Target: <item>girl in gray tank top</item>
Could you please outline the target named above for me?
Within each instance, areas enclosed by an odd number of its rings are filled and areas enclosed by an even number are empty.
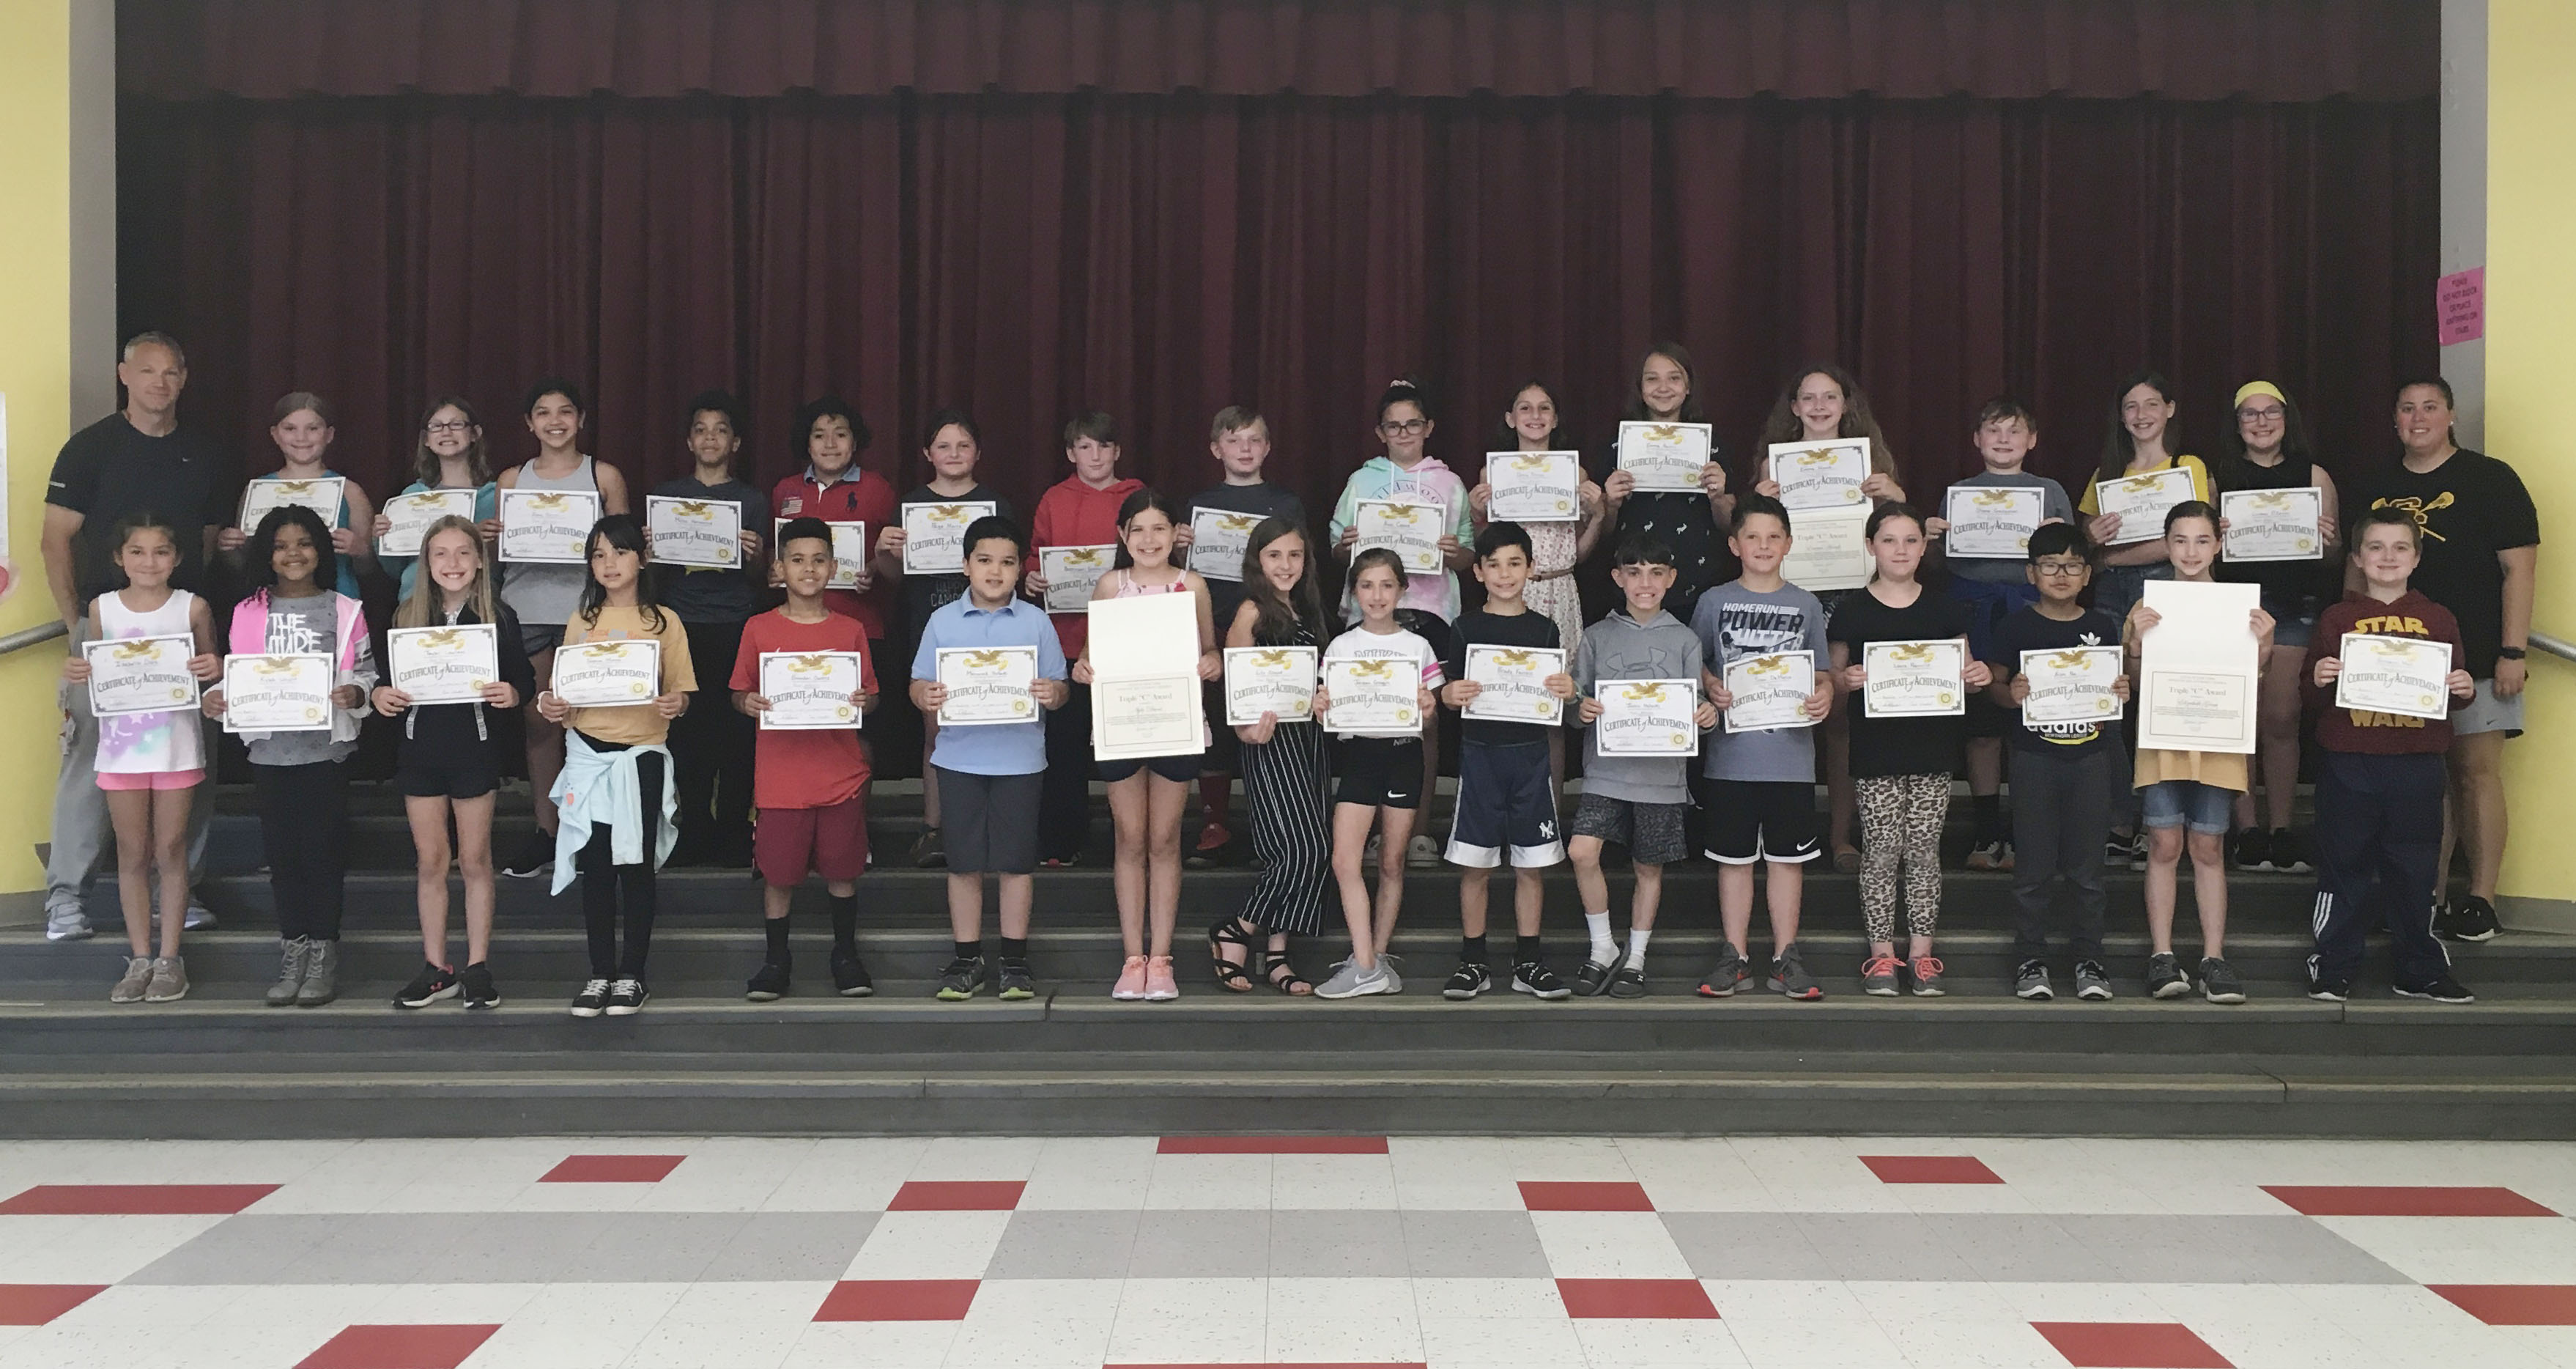
[[[503,601],[515,612],[524,627],[561,630],[576,608],[587,573],[585,566],[517,562],[506,566],[500,593]],[[534,461],[519,466],[513,489],[553,489],[597,492],[593,457],[584,454],[575,469],[560,477],[545,477],[536,471]]]

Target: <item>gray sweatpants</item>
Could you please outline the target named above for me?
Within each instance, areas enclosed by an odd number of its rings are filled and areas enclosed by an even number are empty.
[[[58,689],[58,702],[67,718],[53,811],[51,841],[47,865],[47,908],[85,905],[92,877],[114,845],[104,793],[97,784],[95,764],[99,730],[97,717],[90,711],[87,688],[65,682]],[[215,804],[201,785],[191,808],[188,855],[192,888],[203,875],[208,825]],[[72,639],[75,645],[89,637],[90,623],[85,619],[76,624]],[[206,750],[211,764],[216,749],[210,734]]]
[[[2112,776],[2126,768],[2126,757],[2115,738],[2086,752],[2063,755],[2031,752],[2008,744],[2015,833],[2016,959],[2042,958],[2047,950],[2046,928],[2055,880],[2062,876],[2074,895],[2072,951],[2076,959],[2102,960],[2107,898],[2103,864],[2105,835],[2109,828]]]

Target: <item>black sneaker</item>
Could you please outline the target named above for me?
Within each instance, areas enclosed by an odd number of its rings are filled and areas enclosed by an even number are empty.
[[[2289,829],[2273,829],[2270,835],[2271,862],[2274,870],[2285,873],[2313,873],[2313,865],[2306,851],[2304,840]]]
[[[2274,869],[2271,838],[2267,831],[2259,827],[2250,827],[2238,832],[2232,860],[2236,867],[2245,870],[2268,871]]]
[[[2151,954],[2146,973],[2149,996],[2158,999],[2171,999],[2189,995],[2192,988],[2191,980],[2181,967],[2178,956],[2171,952]]]
[[[930,869],[945,868],[947,864],[941,832],[938,828],[928,828],[917,838],[910,851],[910,859],[917,868]]]
[[[2111,1001],[2115,996],[2105,967],[2095,960],[2079,960],[2075,967],[2076,996],[2083,1001]]]
[[[1443,998],[1455,1001],[1468,1001],[1480,996],[1492,986],[1487,966],[1477,962],[1461,961],[1442,989]]]
[[[2244,1003],[2247,997],[2242,980],[2224,959],[2216,957],[2204,957],[2199,966],[2202,995],[2210,1003],[2230,1005]]]
[[[2430,1000],[2446,1004],[2467,1004],[2475,1002],[2475,996],[2447,973],[2430,985],[2418,987],[2392,985],[2393,992],[2398,996]]]
[[[393,998],[394,1006],[403,1009],[421,1009],[436,1001],[458,995],[460,988],[458,976],[447,968],[425,963],[423,969]]]
[[[2445,917],[2437,922],[2436,931],[2450,939],[2471,942],[2483,942],[2494,938],[2501,930],[2494,908],[2489,900],[2470,894],[2450,904]]]
[[[1748,959],[1730,944],[1722,942],[1718,962],[1696,988],[1701,997],[1715,998],[1732,996],[1740,986],[1752,979],[1753,971]]]
[[[2351,990],[2349,979],[2311,979],[2307,993],[2308,997],[2315,1000],[2340,1003],[2348,1000]]]
[[[1616,971],[1626,964],[1625,950],[1615,951],[1610,961],[1605,963],[1587,959],[1578,968],[1574,988],[1576,993],[1582,996],[1598,996],[1606,990]]]
[[[2104,853],[2105,868],[2114,869],[2127,864],[2131,860],[2134,837],[2114,832],[2106,835]]]
[[[1556,1001],[1571,997],[1573,992],[1544,962],[1533,960],[1516,963],[1510,988],[1515,992],[1529,994],[1543,1001]]]
[[[571,1015],[580,1018],[595,1018],[601,1015],[609,997],[611,982],[605,978],[593,978],[586,981],[573,1000],[569,1010]]]
[[[972,958],[957,958],[952,960],[940,976],[935,994],[937,1000],[949,1002],[963,1002],[972,998],[983,976],[983,961]]]
[[[2037,959],[2021,961],[2016,970],[2014,992],[2016,997],[2032,1001],[2048,1001],[2053,999],[2054,993],[2049,972],[2044,962]]]
[[[469,1010],[493,1010],[500,1005],[501,999],[488,964],[475,961],[459,972],[465,1008]]]
[[[863,963],[854,948],[835,947],[830,958],[830,967],[837,993],[844,997],[867,997],[873,995],[873,983]]]
[[[639,977],[620,977],[613,983],[603,1012],[609,1016],[624,1016],[637,1014],[649,998],[649,990]]]
[[[780,999],[789,991],[791,972],[791,961],[784,956],[767,962],[748,980],[745,997],[751,1002],[768,1002]]]
[[[999,959],[997,965],[998,998],[1003,1001],[1025,1001],[1035,997],[1036,992],[1033,974],[1025,958],[1005,956]]]
[[[1606,992],[1609,997],[1620,999],[1635,999],[1645,997],[1648,993],[1647,982],[1642,970],[1635,966],[1624,964],[1612,974]]]
[[[526,879],[539,877],[549,870],[555,858],[555,836],[541,829],[532,829],[514,856],[500,864],[499,873],[507,877]]]

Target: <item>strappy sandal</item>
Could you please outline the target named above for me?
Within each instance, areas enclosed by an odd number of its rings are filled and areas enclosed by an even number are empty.
[[[1215,976],[1221,986],[1232,993],[1248,993],[1256,986],[1249,969],[1252,958],[1257,952],[1254,942],[1244,929],[1239,918],[1230,917],[1210,927],[1208,939]],[[1245,958],[1241,964],[1227,959],[1223,951],[1229,947],[1241,948]]]
[[[1287,996],[1310,996],[1314,991],[1314,986],[1296,973],[1286,953],[1273,954],[1263,951],[1266,962],[1264,977],[1270,985],[1280,993]]]

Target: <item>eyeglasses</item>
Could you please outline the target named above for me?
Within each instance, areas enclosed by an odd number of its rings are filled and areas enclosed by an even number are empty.
[[[464,433],[470,431],[473,425],[466,420],[452,420],[454,421],[434,422],[425,425],[425,432],[434,434],[439,433]]]
[[[1429,419],[1415,419],[1402,421],[1382,422],[1379,426],[1380,431],[1391,436],[1411,436],[1426,432],[1430,425]]]
[[[2238,416],[2243,420],[2257,423],[2282,421],[2285,416],[2285,410],[2279,406],[2261,408],[2249,407],[2238,409]]]
[[[2042,561],[2034,564],[2039,574],[2049,576],[2068,577],[2084,574],[2089,568],[2089,564],[2082,562]]]

